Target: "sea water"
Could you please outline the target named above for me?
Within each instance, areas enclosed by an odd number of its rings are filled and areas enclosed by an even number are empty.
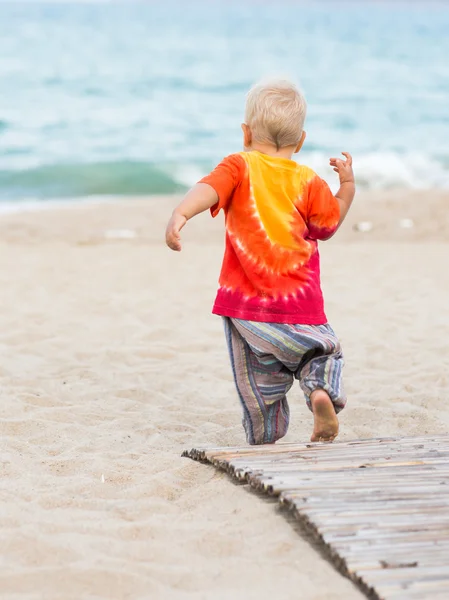
[[[297,160],[311,166],[335,186],[335,175],[328,165],[328,158],[346,150],[352,152],[359,186],[370,188],[448,188],[449,180],[449,2],[317,2],[245,0],[176,0],[137,2],[15,2],[0,2],[0,202],[99,195],[157,194],[179,192],[202,176],[227,154],[240,150],[245,94],[252,83],[263,77],[289,77],[299,82],[308,100],[307,141]]]

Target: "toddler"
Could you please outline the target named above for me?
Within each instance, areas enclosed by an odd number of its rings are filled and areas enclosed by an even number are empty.
[[[321,288],[318,240],[326,240],[334,234],[347,214],[355,194],[355,187],[351,155],[343,153],[345,159],[331,158],[329,163],[339,175],[340,187],[335,197],[326,183],[311,169],[292,160],[292,156],[300,151],[305,139],[304,123],[306,112],[306,101],[296,86],[285,80],[253,86],[247,97],[243,135],[244,151],[228,156],[207,176],[191,189],[173,213],[166,230],[166,242],[172,250],[181,251],[180,232],[189,219],[209,208],[214,218],[223,209],[226,223],[226,246],[213,313],[222,316],[236,388],[243,408],[243,424],[249,444],[270,444],[286,435],[289,423],[289,408],[286,395],[297,378],[314,417],[313,441],[333,441],[339,428],[337,414],[346,403],[342,385],[343,357],[339,341],[326,319]]]

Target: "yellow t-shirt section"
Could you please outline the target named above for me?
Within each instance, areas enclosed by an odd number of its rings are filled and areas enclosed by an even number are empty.
[[[271,242],[285,249],[300,250],[302,246],[294,232],[293,224],[297,210],[297,206],[301,202],[303,193],[307,185],[313,178],[315,174],[310,168],[300,166],[292,160],[269,156],[255,151],[251,152],[242,152],[241,155],[247,165],[250,184],[251,199],[254,203],[260,223]]]

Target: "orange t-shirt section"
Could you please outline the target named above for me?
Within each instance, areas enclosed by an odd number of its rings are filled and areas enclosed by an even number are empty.
[[[310,169],[291,160],[269,156],[256,151],[232,154],[223,160],[212,173],[201,180],[216,190],[219,202],[210,210],[214,218],[222,208],[225,212],[226,232],[226,247],[213,314],[253,321],[298,324],[323,324],[327,322],[320,282],[320,268],[317,240],[324,240],[331,236],[337,228],[340,216],[338,202],[325,182]]]

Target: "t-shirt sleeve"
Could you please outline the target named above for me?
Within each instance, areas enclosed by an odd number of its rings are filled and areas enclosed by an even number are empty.
[[[307,223],[310,237],[317,240],[326,240],[334,234],[338,227],[340,216],[340,207],[337,198],[334,196],[327,183],[317,175],[315,173],[308,185],[307,194],[308,198]]]
[[[227,157],[208,175],[198,182],[210,185],[216,192],[218,196],[218,202],[210,209],[213,217],[217,216],[220,210],[227,208],[232,198],[234,191],[241,182],[246,172],[246,163],[240,154],[234,154]]]

